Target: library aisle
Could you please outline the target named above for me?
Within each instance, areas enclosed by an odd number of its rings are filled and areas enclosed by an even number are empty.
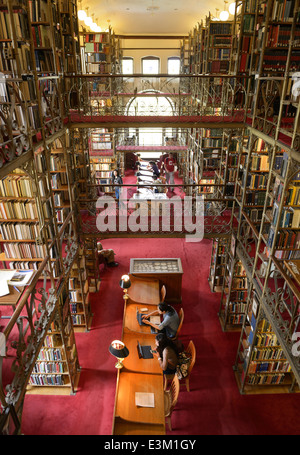
[[[128,272],[130,257],[180,257],[183,265],[182,304],[185,314],[181,339],[186,346],[190,339],[194,341],[197,353],[196,363],[190,379],[190,393],[182,386],[177,405],[172,416],[172,433],[166,427],[168,435],[290,435],[299,433],[299,418],[300,394],[240,395],[232,367],[235,361],[239,332],[222,332],[217,313],[219,308],[220,293],[211,293],[207,278],[211,254],[211,240],[203,240],[200,244],[186,243],[184,239],[115,239],[102,241],[103,246],[114,249],[120,267],[101,269],[102,279],[99,293],[92,296],[92,310],[94,314],[91,331],[87,333],[75,333],[81,370],[78,392],[74,396],[61,396],[29,395],[25,397],[22,425],[22,433],[26,435],[111,435],[117,371],[114,367],[115,361],[107,349],[111,341],[121,336],[123,309],[122,289],[118,286],[121,275]]]

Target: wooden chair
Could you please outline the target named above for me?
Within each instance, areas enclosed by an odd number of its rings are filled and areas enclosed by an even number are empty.
[[[183,324],[184,316],[184,312],[182,308],[181,308],[179,312],[179,324],[176,334],[172,339],[175,340],[177,340],[181,330]]]
[[[161,303],[163,303],[165,299],[166,295],[166,289],[165,285],[163,285],[160,292],[160,297]]]
[[[170,431],[172,431],[171,420],[171,416],[174,409],[177,403],[180,389],[180,384],[177,375],[175,375],[172,382],[169,390],[165,390],[164,393],[164,399],[165,417],[167,421]]]
[[[189,355],[191,358],[191,360],[188,371],[188,375],[182,380],[185,380],[185,385],[187,389],[188,393],[190,390],[189,385],[189,381],[191,373],[195,363],[196,357],[196,351],[195,346],[192,340],[190,340],[190,341],[186,350],[186,351]]]
[[[191,357],[191,361],[189,365],[188,371],[188,375],[184,378],[180,380],[180,384],[184,381],[185,381],[183,385],[185,385],[188,392],[190,392],[189,382],[190,376],[194,366],[196,358],[196,351],[195,346],[192,340],[191,339],[186,350],[184,351]],[[173,380],[174,376],[175,375],[164,375],[164,390],[168,390],[167,389],[169,382]]]

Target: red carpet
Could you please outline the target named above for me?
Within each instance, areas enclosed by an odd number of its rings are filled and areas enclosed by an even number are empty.
[[[207,279],[210,260],[211,244],[209,240],[205,240],[198,244],[190,244],[181,239],[116,239],[103,241],[103,246],[111,246],[117,254],[116,259],[120,264],[118,268],[106,269],[103,275],[99,294],[94,294],[92,306],[94,314],[92,329],[89,333],[76,334],[80,362],[82,369],[78,391],[75,396],[26,396],[24,406],[22,432],[26,435],[107,435],[111,434],[116,378],[115,361],[108,351],[110,341],[121,336],[123,309],[122,292],[118,284],[121,275],[129,271],[129,261],[131,257],[181,257],[184,272],[182,296],[185,317],[182,332],[182,340],[186,345],[191,338],[196,345],[197,355],[196,363],[190,381],[191,392],[181,389],[177,406],[172,416],[173,433],[167,430],[167,434],[178,435],[288,435],[300,433],[299,412],[300,398],[299,394],[278,395],[240,395],[236,383],[232,367],[235,361],[239,336],[237,333],[222,333],[217,314],[219,308],[220,294],[210,292]]]

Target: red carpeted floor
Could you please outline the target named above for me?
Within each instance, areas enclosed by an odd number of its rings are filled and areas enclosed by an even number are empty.
[[[123,309],[122,291],[119,287],[120,276],[129,270],[130,257],[181,257],[184,272],[182,298],[185,315],[181,338],[185,345],[191,338],[196,346],[197,358],[190,382],[191,392],[181,389],[177,406],[172,416],[173,433],[167,430],[167,434],[178,435],[285,435],[298,434],[300,429],[299,418],[300,394],[274,395],[240,395],[236,383],[232,367],[235,361],[239,336],[237,333],[222,333],[217,314],[219,307],[220,294],[211,293],[207,281],[211,250],[211,242],[207,239],[198,244],[186,243],[184,239],[116,239],[103,241],[103,245],[113,247],[120,267],[106,269],[102,276],[100,292],[92,297],[92,307],[94,314],[92,329],[89,333],[76,334],[76,338],[80,363],[82,368],[78,392],[73,396],[44,396],[28,395],[25,399],[23,416],[22,431],[25,435],[107,435],[111,434],[116,378],[115,361],[108,351],[110,341],[121,336]]]

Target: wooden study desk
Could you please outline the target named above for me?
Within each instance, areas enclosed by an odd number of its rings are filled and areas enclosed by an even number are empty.
[[[146,334],[144,333],[140,335],[135,333],[124,332],[122,340],[124,342],[130,353],[128,357],[124,359],[123,363],[124,367],[124,371],[129,371],[142,373],[155,374],[161,375],[162,371],[156,356],[153,356],[153,359],[147,359],[139,358],[137,346],[138,341],[142,347],[146,345],[152,347],[152,349],[156,349],[155,340],[155,334]]]
[[[24,286],[20,286],[8,285],[9,293],[0,297],[0,306],[11,306],[13,310],[14,312],[14,310],[21,298],[26,287],[27,286],[31,283],[33,278],[35,274],[35,270],[28,270],[28,272],[32,272],[28,281]],[[1,272],[12,272],[12,270],[1,269],[0,272],[0,279],[1,277]],[[17,269],[16,272],[20,272]]]
[[[144,306],[153,305],[158,305],[160,302],[160,292],[159,281],[156,277],[155,279],[141,278],[130,275],[131,285],[128,291],[128,296],[132,302],[144,304]]]
[[[128,300],[124,307],[123,326],[123,332],[134,332],[137,334],[151,334],[151,326],[147,325],[140,325],[137,319],[137,310],[140,312],[142,308],[146,308],[145,304],[139,304],[133,303]],[[147,314],[157,309],[157,307],[147,306],[148,310],[147,312],[143,312],[142,314]],[[154,336],[155,334],[151,335]]]
[[[115,405],[115,417],[119,417],[127,422],[148,424],[149,425],[165,425],[164,401],[163,374],[153,374],[126,372],[120,371],[118,376],[116,402]],[[143,393],[154,393],[154,407],[147,407],[137,406],[135,402],[135,396],[136,392]]]
[[[129,298],[125,301],[123,319],[122,340],[129,351],[129,355],[123,361],[123,368],[119,370],[118,369],[112,435],[165,435],[165,427],[164,392],[163,373],[156,356],[151,359],[144,359],[139,357],[137,346],[139,341],[141,346],[150,346],[155,349],[155,333],[151,333],[150,325],[140,326],[137,319],[137,311],[148,307],[148,311],[142,313],[146,314],[155,310],[157,305],[150,304],[146,301],[143,303],[136,303]],[[154,407],[137,406],[135,399],[136,397],[136,392],[149,394],[154,394]],[[151,289],[150,296],[154,288],[159,293],[158,280],[147,280],[147,284],[145,289]],[[143,296],[147,298],[147,293]]]

